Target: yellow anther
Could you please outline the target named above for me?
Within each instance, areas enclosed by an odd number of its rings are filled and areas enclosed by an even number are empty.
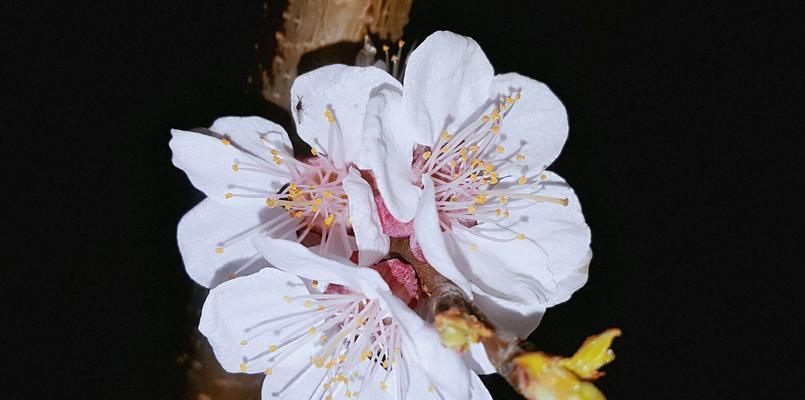
[[[513,104],[514,101],[515,100],[511,98],[513,97],[507,97],[506,99],[506,103],[511,104]]]
[[[474,214],[476,210],[477,209],[473,206],[469,206],[467,210],[469,214]]]
[[[500,196],[499,199],[499,203],[502,205],[504,205],[508,203],[508,197],[506,196]]]
[[[384,44],[382,47],[383,51],[386,52],[388,51],[390,47],[389,46]]]
[[[291,183],[289,186],[289,191],[294,191],[298,190],[298,185],[297,187],[296,183]]]
[[[294,217],[297,218],[302,218],[303,214],[304,213],[300,210],[294,213]]]
[[[316,148],[312,147],[311,148],[311,153],[313,156],[317,156],[318,154],[318,152]]]
[[[248,345],[248,340],[244,339],[245,340],[241,340],[240,343],[241,346],[244,346]]]
[[[435,390],[434,386],[430,385],[432,386],[430,386],[427,388],[428,392],[433,392]]]
[[[239,368],[240,368],[240,372],[246,372],[247,370],[247,364],[245,362],[241,362]]]
[[[465,147],[461,147],[459,150],[459,154],[463,156],[466,156],[467,152],[467,149]]]
[[[521,161],[525,160],[526,156],[522,154],[517,154],[515,158],[517,161]]]
[[[476,204],[480,204],[481,205],[486,203],[487,201],[487,196],[483,195],[479,195],[474,198]]]
[[[285,302],[290,303],[292,302],[292,298],[286,295],[285,294],[282,298]]]
[[[495,211],[495,215],[498,217],[500,217],[502,213],[502,210],[499,208],[498,207]]]
[[[320,205],[322,202],[323,201],[322,198],[317,198],[312,202],[316,205]]]
[[[342,354],[343,355],[340,355],[338,359],[338,363],[340,364],[344,362],[345,362],[346,358],[346,356]],[[354,373],[357,374],[357,372]]]
[[[477,174],[474,173],[469,176],[469,177],[471,181],[476,181],[478,177]]]
[[[384,391],[387,389],[387,384],[385,382],[381,382],[380,385],[381,390]]]
[[[441,135],[442,140],[447,141],[449,141],[452,137],[447,131],[443,131]]]
[[[388,369],[389,364],[388,360],[384,360],[381,364],[384,369]]]
[[[474,144],[470,146],[470,151],[473,152],[473,153],[478,151],[479,150],[479,146],[476,144]],[[472,161],[475,162],[475,160]]]
[[[478,245],[476,243],[472,243],[469,248],[470,248],[470,250],[474,252],[478,250]]]
[[[454,194],[450,196],[449,200],[454,202],[458,200],[458,196]]]
[[[523,234],[521,233],[516,236],[517,241],[518,240],[525,240],[526,238],[527,237]]]
[[[270,208],[271,208],[275,207],[278,203],[278,201],[276,199],[272,198],[267,198],[266,201],[266,205]]]
[[[500,125],[493,125],[491,129],[492,133],[495,134],[499,133],[500,129]]]
[[[224,249],[223,247],[216,247],[215,249],[215,253],[219,254],[223,253]]]
[[[317,368],[321,368],[324,366],[325,358],[323,357],[311,357],[311,363],[317,367]]]
[[[345,397],[350,398],[352,397],[352,392],[348,390],[346,390],[345,395]]]
[[[397,346],[394,350],[397,354],[401,354],[401,349],[398,347]]]
[[[273,344],[271,345],[270,345],[268,349],[269,353],[272,353],[277,351],[277,346]]]
[[[527,178],[525,176],[521,176],[518,180],[518,184],[523,185],[525,185],[527,182]]]
[[[279,155],[279,151],[275,149],[272,149],[270,152],[272,155],[277,156]]]
[[[520,100],[520,99],[522,96],[523,95],[519,92],[515,95],[514,99],[516,100]]]
[[[457,162],[455,160],[451,160],[449,163],[449,164],[451,168],[455,168],[457,166]]]
[[[500,116],[499,112],[497,108],[496,108],[492,111],[491,115],[491,119],[496,121],[497,120],[498,120]]]
[[[499,106],[501,112],[503,112],[506,108],[506,107],[505,103],[500,103]]]
[[[422,156],[424,160],[428,160],[432,154],[432,152],[430,151],[425,151]]]
[[[267,368],[264,373],[266,375],[272,375],[273,371],[272,368]]]
[[[469,158],[465,155],[461,155],[460,158],[462,162],[466,162],[468,159]]]
[[[234,273],[230,273],[228,276],[228,279],[231,280],[238,278],[236,277],[238,276]]]
[[[502,146],[497,146],[496,148],[496,152],[499,154],[503,154],[505,152],[505,148]]]
[[[488,122],[490,119],[491,118],[487,115],[483,115],[481,119],[484,122]]]
[[[323,335],[320,337],[320,341],[322,342],[326,342],[328,339],[329,338],[325,335]]]
[[[391,57],[391,61],[393,62],[397,62],[399,58],[398,57],[397,55],[392,55]]]
[[[327,395],[325,398],[325,400],[333,400],[333,399],[332,395]]]
[[[328,199],[332,199],[333,198],[333,194],[331,192],[327,191],[325,191],[324,193],[323,191],[323,196]]]
[[[231,168],[232,168],[233,172],[238,172],[239,168],[238,164],[233,164]]]
[[[543,173],[544,174],[541,174],[539,178],[541,182],[542,180],[543,182],[548,180],[549,179],[548,175]]]
[[[403,47],[405,43],[405,41],[401,39],[398,42],[398,47]]]
[[[440,149],[441,153],[447,153],[449,149],[449,146],[446,145],[444,146]]]
[[[224,137],[225,138],[221,138],[221,143],[223,143],[225,145],[230,145],[231,143],[228,139]]]
[[[275,155],[274,157],[273,155],[273,161],[278,165],[282,164],[282,159]]]
[[[329,227],[332,223],[334,219],[334,214],[330,214],[324,221],[325,225]]]
[[[313,302],[310,300],[306,300],[303,302],[303,306],[306,308],[311,308],[313,306]]]
[[[495,167],[494,165],[490,163],[486,163],[484,167],[485,171],[488,173],[489,173],[495,169]]]
[[[323,311],[325,308],[326,307],[322,305],[318,305],[316,308],[317,311]]]
[[[311,327],[308,329],[308,333],[311,335],[314,335],[316,331],[315,327]]]
[[[312,280],[311,283],[311,287],[316,288],[318,287],[318,283],[319,284],[317,280]]]
[[[460,175],[457,173],[453,173],[452,176],[453,179],[455,179],[459,178]]]
[[[224,197],[226,198],[224,199],[230,199],[235,196],[234,195],[233,193],[225,193]]]
[[[325,116],[330,124],[333,124],[335,120],[334,116],[331,110],[330,109],[326,109],[328,110],[325,110]]]
[[[503,217],[506,218],[510,217],[508,216],[510,215],[508,210],[505,210],[503,213]]]
[[[496,184],[498,181],[498,177],[496,173],[494,172],[490,172],[489,175],[490,183],[492,184]]]
[[[316,205],[312,205],[311,204],[310,209],[312,212],[316,212],[318,211],[318,207]]]

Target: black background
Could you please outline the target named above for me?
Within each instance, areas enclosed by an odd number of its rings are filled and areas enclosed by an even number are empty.
[[[792,249],[798,237],[782,227],[797,217],[798,141],[802,135],[802,72],[789,61],[801,51],[802,11],[784,7],[642,2],[480,2],[415,0],[406,36],[409,42],[442,28],[471,36],[482,46],[497,72],[516,71],[547,83],[565,104],[570,117],[571,135],[554,169],[569,180],[579,195],[593,233],[594,258],[588,284],[568,302],[550,311],[532,338],[548,352],[571,353],[587,335],[615,325],[625,333],[614,345],[618,357],[598,386],[612,399],[787,398],[797,393],[803,369],[793,365],[801,342],[794,302],[802,290],[795,273],[802,264]],[[183,269],[175,242],[175,227],[180,217],[203,197],[170,162],[169,129],[208,126],[217,116],[258,114],[263,109],[244,93],[261,7],[260,2],[154,2],[69,3],[56,9],[40,3],[12,3],[14,13],[3,12],[4,37],[16,40],[4,48],[5,91],[13,99],[5,105],[4,164],[5,240],[4,317],[4,364],[14,378],[3,390],[5,398],[104,398],[127,399],[177,398],[184,381],[174,358],[187,347],[187,306],[192,286]],[[500,379],[486,379],[495,399],[517,399]]]

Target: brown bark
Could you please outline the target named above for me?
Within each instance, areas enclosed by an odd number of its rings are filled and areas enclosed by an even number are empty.
[[[340,44],[352,44],[343,47],[349,55],[348,61],[354,59],[366,35],[374,35],[384,40],[396,40],[400,38],[405,27],[413,0],[287,0],[283,2],[272,0],[264,0],[264,18],[266,30],[261,39],[255,45],[257,65],[250,83],[264,99],[290,112],[290,87],[299,72],[300,61],[305,54]],[[326,62],[320,58],[313,63]]]

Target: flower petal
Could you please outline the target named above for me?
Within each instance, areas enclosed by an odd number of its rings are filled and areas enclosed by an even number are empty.
[[[272,344],[276,344],[284,334],[269,330],[259,330],[260,323],[307,310],[300,302],[288,303],[282,300],[284,295],[291,297],[309,293],[305,285],[297,276],[272,268],[265,268],[258,273],[226,282],[211,290],[203,306],[199,329],[208,339],[220,364],[229,372],[241,372],[258,373],[263,372],[269,365],[269,357],[259,357]],[[309,358],[316,349],[310,346],[298,349],[281,365],[290,370],[300,369],[310,363]]]
[[[493,77],[493,68],[478,44],[470,38],[444,31],[440,31],[432,34],[410,54],[405,71],[403,104],[408,115],[416,125],[416,142],[425,145],[433,145],[442,131],[447,130],[452,133],[458,129],[485,104],[488,98],[488,93]]]
[[[236,237],[277,217],[283,218],[285,213],[278,209],[270,209],[264,206],[246,205],[242,206],[222,205],[208,198],[204,200],[187,213],[179,223],[177,231],[177,241],[188,275],[199,284],[208,288],[214,287],[230,278],[230,274],[239,275],[256,271],[268,265],[247,237],[217,250],[222,242]],[[294,236],[293,231],[287,235]]]
[[[547,305],[549,307],[568,300],[575,291],[585,284],[587,279],[588,269],[592,254],[590,248],[591,233],[583,215],[580,202],[574,191],[562,177],[552,172],[546,171],[547,178],[543,183],[544,189],[538,194],[548,196],[568,199],[568,205],[555,207],[548,203],[539,204],[528,209],[528,219],[523,226],[522,231],[530,241],[537,243],[548,255],[548,266],[558,285],[555,291],[550,294]]]
[[[222,203],[239,203],[264,204],[265,198],[259,194],[275,193],[288,179],[286,170],[278,168],[242,150],[229,139],[218,138],[200,133],[177,130],[172,130],[171,148],[173,152],[173,164],[185,172],[193,185],[215,201]],[[233,165],[241,163],[254,164],[261,172],[250,171],[234,168]],[[254,194],[254,197],[229,196],[228,193],[239,193]]]
[[[454,263],[447,247],[440,223],[435,203],[435,195],[433,182],[429,176],[425,175],[422,179],[424,187],[414,222],[415,235],[421,249],[429,264],[442,275],[464,290],[471,301],[472,293],[469,281]]]
[[[351,168],[349,174],[342,182],[342,186],[348,197],[349,203],[349,213],[359,253],[358,266],[368,266],[374,264],[388,253],[390,241],[388,236],[383,233],[372,189],[368,183],[361,177],[357,170]]]
[[[256,116],[241,117],[237,116],[229,116],[216,119],[209,129],[221,137],[227,137],[236,146],[256,156],[266,160],[272,160],[271,150],[275,149],[287,154],[293,154],[293,149],[289,136],[283,127],[275,123]]]
[[[347,259],[334,256],[330,258],[324,257],[315,253],[308,248],[293,241],[261,237],[255,237],[254,244],[268,262],[280,269],[305,278],[329,282],[345,286],[360,291],[370,297],[378,290],[388,291],[389,287],[382,279],[378,273],[370,268],[357,266]]]
[[[497,370],[490,360],[482,343],[474,343],[469,346],[469,351],[463,352],[462,357],[469,367],[477,374],[491,374],[497,372]]]
[[[391,311],[394,319],[398,324],[401,334],[403,359],[408,365],[408,371],[421,371],[426,378],[445,398],[456,399],[470,399],[471,388],[471,380],[474,375],[457,353],[443,346],[437,332],[397,297],[388,292],[379,292],[380,299],[384,307]],[[413,397],[409,394],[408,398],[422,398]]]
[[[500,126],[500,145],[511,153],[512,157],[516,154],[522,154],[525,158],[524,162],[531,166],[534,174],[541,171],[553,162],[560,153],[568,135],[568,120],[566,111],[562,103],[545,84],[515,73],[508,73],[495,76],[492,85],[490,94],[495,104],[506,99],[515,97],[518,92],[522,97],[515,101],[507,115],[502,120]]]
[[[402,117],[400,106],[401,95],[398,89],[391,88],[379,88],[368,102],[364,124],[362,147],[360,158],[356,162],[361,168],[371,170],[375,179],[377,188],[389,212],[400,222],[407,222],[412,220],[416,211],[416,205],[421,190],[413,184],[414,178],[412,167],[414,140],[412,136],[414,129],[409,126],[409,121]]]
[[[380,85],[389,85],[399,88],[399,83],[386,72],[374,67],[357,67],[342,65],[329,65],[304,74],[296,78],[291,89],[292,112],[300,137],[317,150],[328,153],[341,162],[355,160],[359,149],[355,144],[360,143],[366,106],[371,91]],[[324,113],[331,108],[342,136],[341,138],[334,137],[335,143],[330,143],[330,124]]]

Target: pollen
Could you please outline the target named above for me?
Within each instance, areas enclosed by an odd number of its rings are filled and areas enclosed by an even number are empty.
[[[515,158],[517,161],[521,161],[525,160],[526,156],[522,154],[517,154]]]
[[[303,304],[304,307],[307,308],[312,308],[313,304],[314,303],[310,300],[305,300]]]
[[[230,193],[227,193],[224,195],[225,199],[230,199],[234,197],[234,194]]]
[[[324,221],[325,225],[329,227],[332,223],[334,219],[334,214],[330,214]]]
[[[269,346],[268,351],[270,353],[276,352],[277,350],[277,346],[273,344]]]
[[[469,206],[467,210],[469,214],[474,214],[476,210],[477,209],[473,206]]]
[[[311,153],[313,156],[317,156],[318,154],[318,152],[316,148],[312,147],[311,148]]]
[[[381,382],[380,385],[381,390],[384,391],[387,389],[387,384],[385,382]]]
[[[472,243],[469,248],[470,248],[471,251],[476,252],[478,249],[478,245],[476,243]]]
[[[503,154],[505,152],[505,148],[502,146],[497,146],[496,148],[496,152],[499,154]]]
[[[425,151],[422,156],[424,160],[428,160],[431,157],[432,153],[431,151]]]
[[[324,114],[328,121],[328,123],[333,124],[335,120],[334,116],[331,110],[330,109],[326,109]]]
[[[279,151],[275,149],[273,149],[269,152],[274,156],[278,156],[279,155]]]
[[[539,178],[541,182],[542,180],[543,182],[548,180],[548,178],[547,174],[543,174],[545,173],[541,174]]]
[[[405,43],[405,41],[401,39],[398,42],[398,47],[403,47]]]
[[[525,176],[521,176],[518,180],[518,184],[523,185],[525,185],[527,182],[527,178]]]
[[[231,168],[232,168],[233,172],[238,172],[239,168],[238,164],[233,164]]]
[[[272,375],[273,371],[272,368],[267,368],[264,373],[266,375]]]
[[[333,194],[331,192],[327,191],[325,191],[324,193],[323,191],[323,196],[328,199],[332,199],[333,198]]]
[[[499,199],[499,203],[502,205],[504,205],[508,203],[508,197],[506,196],[500,196]]]
[[[500,129],[500,125],[495,125],[491,128],[491,132],[492,130],[493,134],[495,134],[499,133]]]
[[[215,253],[219,254],[223,253],[224,249],[224,248],[219,246],[215,248]]]
[[[474,153],[478,151],[479,150],[479,146],[476,144],[474,144],[470,146],[470,151]],[[474,159],[473,162],[474,165],[473,166],[476,164],[477,159]]]
[[[278,205],[278,201],[276,199],[272,198],[267,198],[266,201],[266,205],[270,208],[272,208]]]
[[[527,237],[523,234],[521,233],[516,236],[517,241],[518,240],[525,240],[526,238]]]
[[[316,280],[312,280],[311,283],[311,287],[316,288],[318,287],[318,281]]]
[[[447,141],[449,141],[451,139],[451,135],[446,131],[443,131],[441,135],[442,140]]]
[[[474,198],[476,204],[482,205],[486,203],[487,201],[487,196],[483,195],[479,195]]]
[[[225,145],[229,145],[231,144],[230,140],[229,140],[225,137],[223,138],[221,138],[221,143],[223,143]]]
[[[244,339],[245,340],[241,340],[240,343],[241,346],[245,346],[249,344],[248,340]]]
[[[292,302],[292,298],[286,295],[285,294],[282,298],[284,302],[290,303]]]
[[[510,97],[507,97],[506,99],[506,103],[511,104],[515,103],[514,102],[514,99]]]
[[[311,335],[314,335],[316,331],[315,327],[311,327],[308,329],[308,333]]]
[[[240,372],[244,372],[244,374],[247,370],[247,364],[245,362],[241,362],[239,366]]]
[[[391,48],[389,46],[384,44],[382,47],[383,51],[386,52]]]

